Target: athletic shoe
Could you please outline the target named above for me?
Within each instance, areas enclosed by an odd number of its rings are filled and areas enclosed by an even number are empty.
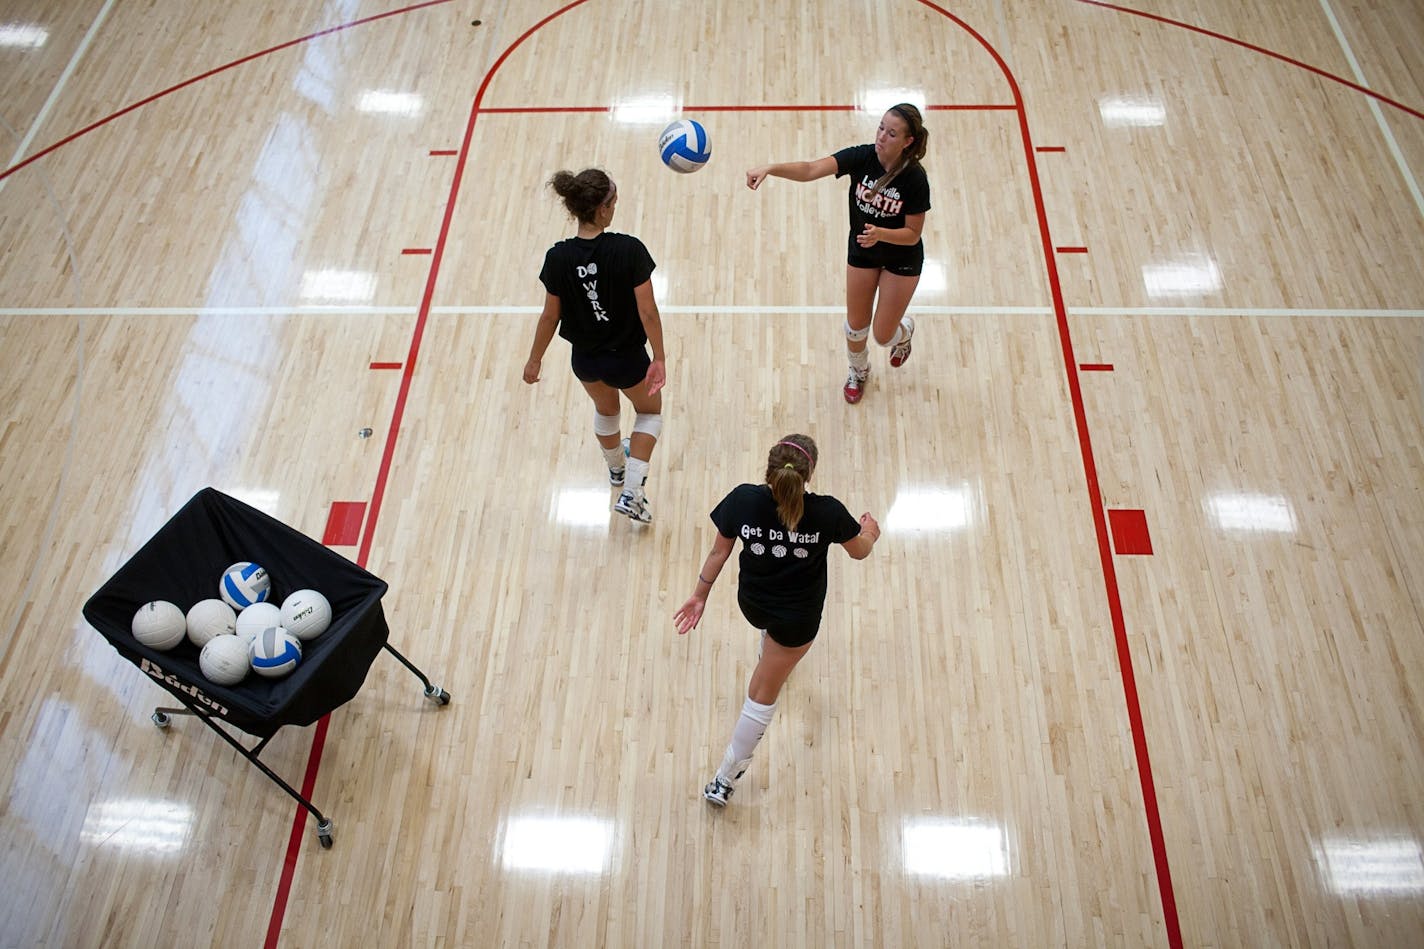
[[[652,515],[647,500],[645,496],[635,496],[631,489],[625,489],[620,495],[613,508],[615,512],[623,514],[633,520],[642,523],[651,523]]]
[[[725,807],[735,788],[718,777],[714,776],[713,780],[705,786],[703,793],[705,799],[715,807]]]
[[[864,393],[864,389],[870,373],[869,368],[862,370],[850,367],[847,380],[843,388],[843,394],[847,403],[855,404],[860,401]]]
[[[889,360],[892,367],[898,367],[904,364],[910,356],[912,347],[911,342],[915,327],[915,323],[913,317],[905,316],[901,321],[906,330],[906,335],[903,341],[892,347]]]

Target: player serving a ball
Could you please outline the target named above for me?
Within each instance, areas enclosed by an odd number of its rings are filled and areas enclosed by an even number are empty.
[[[768,176],[806,182],[832,175],[850,177],[849,196],[850,227],[846,276],[846,338],[850,369],[842,394],[848,403],[860,402],[870,371],[866,340],[872,330],[877,344],[890,348],[890,365],[897,368],[910,357],[914,318],[904,315],[920,279],[924,258],[921,233],[930,203],[930,186],[921,162],[926,153],[928,137],[919,108],[907,102],[892,106],[882,117],[873,143],[849,147],[821,159],[758,166],[747,172],[747,186],[755,191]]]
[[[547,251],[540,278],[547,292],[522,380],[531,384],[539,380],[542,358],[556,331],[572,345],[571,368],[594,402],[594,433],[608,467],[610,483],[623,488],[613,510],[645,524],[653,518],[644,492],[650,457],[661,429],[661,394],[666,376],[662,329],[651,280],[655,264],[643,243],[631,235],[609,232],[618,199],[616,187],[605,171],[590,168],[577,173],[558,171],[548,183],[577,222],[577,235],[558,242]],[[636,414],[626,459],[621,439],[619,391],[630,401]],[[644,345],[651,344],[651,360]]]
[[[725,806],[772,717],[781,687],[818,634],[827,588],[827,555],[832,544],[841,544],[854,560],[868,557],[880,535],[878,523],[868,512],[856,520],[838,499],[805,490],[819,458],[815,442],[808,436],[794,433],[778,441],[769,451],[763,484],[742,484],[729,493],[710,514],[717,531],[692,593],[673,616],[679,635],[694,629],[704,613],[707,598],[738,537],[742,538],[737,600],[746,621],[762,632],[762,647],[747,690],[747,696],[720,766],[704,790],[704,798],[715,806]]]

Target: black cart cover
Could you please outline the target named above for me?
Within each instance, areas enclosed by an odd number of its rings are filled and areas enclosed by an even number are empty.
[[[388,584],[328,548],[266,514],[212,488],[204,488],[189,501],[87,601],[82,611],[87,621],[125,657],[190,708],[211,713],[246,733],[267,738],[284,725],[310,725],[357,694],[375,657],[389,637],[380,600]],[[206,680],[199,669],[199,650],[187,638],[168,652],[157,651],[136,641],[130,629],[137,608],[152,600],[169,600],[186,613],[198,600],[219,597],[219,580],[226,567],[241,560],[265,567],[271,579],[270,602],[280,605],[289,593],[312,588],[326,596],[332,606],[332,624],[322,635],[303,643],[303,659],[286,678],[266,679],[253,672],[237,686],[223,686]]]

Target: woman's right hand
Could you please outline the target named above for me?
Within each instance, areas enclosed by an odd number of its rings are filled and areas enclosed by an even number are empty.
[[[674,620],[678,634],[683,635],[696,627],[702,616],[706,605],[706,598],[693,595],[674,613]]]
[[[522,376],[523,381],[528,384],[532,384],[539,381],[539,373],[541,366],[541,359],[530,358],[525,365]]]
[[[869,512],[862,514],[859,520],[862,533],[869,533],[873,541],[878,541],[881,531],[877,521]]]
[[[747,185],[749,189],[756,190],[762,182],[768,175],[770,170],[770,166],[759,166],[752,169],[747,172]]]

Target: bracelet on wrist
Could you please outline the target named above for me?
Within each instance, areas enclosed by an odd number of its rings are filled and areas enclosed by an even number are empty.
[[[713,581],[709,580],[704,577],[699,573],[698,579],[702,582],[707,584],[709,587],[713,585]]]

